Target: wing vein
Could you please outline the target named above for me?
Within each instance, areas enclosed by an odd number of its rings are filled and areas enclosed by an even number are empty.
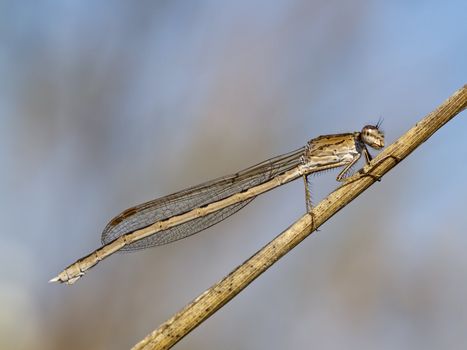
[[[234,174],[218,178],[184,190],[129,208],[111,220],[102,233],[102,243],[106,244],[125,234],[138,230],[170,217],[182,214],[199,207],[224,199],[247,189],[265,182],[299,165],[305,148],[303,147],[289,153],[272,158]],[[255,198],[253,198],[234,204],[207,215],[156,233],[148,237],[124,247],[121,251],[132,251],[169,243],[197,233],[221,221],[240,210]]]

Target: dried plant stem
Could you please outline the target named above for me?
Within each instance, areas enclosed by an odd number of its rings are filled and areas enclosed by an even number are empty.
[[[436,109],[428,115],[382,152],[360,172],[348,179],[345,183],[317,205],[310,214],[306,214],[227,276],[207,290],[136,345],[132,349],[169,349],[198,325],[218,310],[242,290],[257,277],[325,222],[385,174],[425,141],[442,126],[467,107],[467,85],[464,85]]]

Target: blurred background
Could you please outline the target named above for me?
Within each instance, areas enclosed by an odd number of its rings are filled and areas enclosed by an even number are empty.
[[[128,207],[242,169],[276,155],[296,149],[318,135],[359,130],[382,117],[388,145],[467,82],[467,2],[455,1],[174,1],[1,1],[0,6],[0,136],[2,245],[0,291],[0,349],[127,349],[246,259],[303,214],[305,206],[301,180],[261,196],[235,216],[199,234],[173,244],[130,254],[117,254],[99,265],[72,287],[46,283],[66,266],[100,246],[100,232],[111,218]],[[429,141],[248,287],[241,294],[176,345],[176,349],[464,349],[467,342],[467,241],[466,190],[467,125],[465,112],[434,135]],[[335,188],[337,170],[312,178],[314,204]]]

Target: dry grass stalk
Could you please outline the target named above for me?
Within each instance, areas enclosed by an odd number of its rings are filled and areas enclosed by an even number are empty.
[[[368,165],[364,167],[362,171],[349,178],[344,184],[333,192],[313,209],[312,215],[306,214],[227,276],[207,290],[145,338],[134,346],[133,350],[169,349],[192,330],[218,310],[273,264],[308,236],[321,225],[384,175],[425,141],[447,122],[467,107],[467,85],[464,85],[435,110],[429,114],[382,152]]]

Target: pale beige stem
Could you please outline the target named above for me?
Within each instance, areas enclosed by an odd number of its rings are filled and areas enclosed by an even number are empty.
[[[368,165],[359,173],[348,179],[345,183],[316,206],[312,212],[313,218],[313,228],[310,214],[306,214],[262,249],[219,282],[207,290],[136,345],[133,349],[168,349],[176,343],[235,296],[257,277],[304,239],[311,233],[385,174],[425,141],[442,126],[467,107],[467,84],[455,93],[435,110],[428,115],[382,152]]]

